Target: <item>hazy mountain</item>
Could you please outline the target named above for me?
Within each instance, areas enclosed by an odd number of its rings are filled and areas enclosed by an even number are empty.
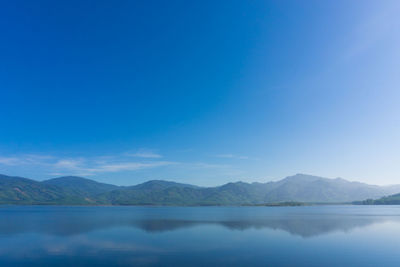
[[[121,205],[241,205],[286,202],[331,203],[349,202],[367,199],[374,199],[393,194],[400,186],[382,186],[370,185],[358,182],[350,182],[340,178],[332,179],[302,174],[298,174],[275,182],[261,183],[253,183],[235,182],[216,187],[200,187],[192,185],[160,180],[154,180],[133,186],[122,187],[98,182],[85,178],[70,176],[52,179],[41,182],[19,177],[0,175],[0,203],[5,204],[88,204]]]
[[[123,204],[127,205],[142,204],[155,204],[208,205],[233,205],[287,202],[294,201],[298,202],[329,203],[349,202],[362,199],[371,198],[375,198],[391,194],[393,187],[382,187],[355,182],[350,182],[340,178],[335,179],[331,179],[308,175],[298,174],[286,178],[277,182],[261,183],[246,183],[242,182],[230,183],[217,187],[201,188],[197,188],[190,185],[180,184],[174,184],[170,182],[160,181],[152,181],[139,185],[109,192],[102,195],[101,198],[103,203]]]
[[[280,181],[271,183],[270,186],[271,190],[265,196],[264,201],[267,202],[293,201],[308,202],[347,202],[361,199],[365,199],[365,196],[375,196],[371,198],[380,197],[389,194],[392,192],[390,188],[381,187],[374,185],[370,185],[358,182],[350,182],[341,178],[331,179],[308,175],[298,174],[286,178]]]
[[[388,186],[382,186],[382,188],[386,191],[384,192],[388,192],[390,194],[388,195],[396,194],[400,192],[400,185],[390,185]]]

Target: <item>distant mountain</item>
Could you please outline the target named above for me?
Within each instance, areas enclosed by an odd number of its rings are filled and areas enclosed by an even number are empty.
[[[154,180],[133,186],[124,187],[101,183],[85,178],[70,176],[56,178],[40,182],[24,178],[0,175],[0,204],[52,204],[75,205],[250,205],[271,203],[294,202],[317,203],[341,203],[367,199],[375,199],[398,192],[399,186],[383,186],[370,185],[358,182],[350,182],[340,178],[332,179],[302,174],[298,174],[275,182],[261,183],[251,183],[237,182],[215,187],[200,187],[192,185],[160,180]]]
[[[355,201],[354,204],[365,205],[400,205],[400,193],[399,193],[397,194],[396,194],[384,197],[377,199],[369,199],[362,201]]]
[[[90,202],[79,196],[77,196],[68,192],[61,187],[46,184],[26,178],[18,177],[13,177],[4,175],[0,175],[0,204],[89,204]]]
[[[149,180],[151,181],[144,182],[144,183],[133,186],[127,187],[130,189],[139,190],[154,191],[158,191],[173,187],[184,188],[201,188],[199,187],[194,185],[179,183],[169,181],[159,180]]]
[[[246,183],[242,182],[230,183],[217,187],[200,188],[189,185],[181,184],[174,184],[170,182],[160,181],[151,181],[143,184],[105,193],[100,196],[102,203],[107,203],[129,205],[228,205],[247,205],[265,203],[294,202],[321,203],[339,203],[350,202],[370,197],[381,197],[392,193],[395,188],[389,187],[382,187],[355,182],[350,182],[340,178],[335,179],[331,179],[308,175],[298,174],[286,178],[277,182],[261,183]]]
[[[113,185],[109,184],[101,183],[88,179],[80,177],[74,176],[66,176],[43,181],[42,183],[46,185],[51,185],[63,188],[64,190],[68,191],[72,194],[76,194],[82,196],[88,197],[118,189],[120,187]]]
[[[391,188],[380,187],[375,185],[370,185],[358,182],[350,182],[341,178],[331,179],[308,175],[298,174],[286,178],[280,181],[271,183],[269,187],[272,189],[264,198],[265,202],[289,201],[310,202],[348,202],[361,199],[365,199],[366,196],[380,197],[391,193],[392,192]]]
[[[193,197],[200,187],[192,185],[159,180],[152,180],[138,185],[122,188],[124,189],[114,190],[97,196],[98,201],[102,204],[125,205],[176,205],[174,204],[183,205],[188,205],[194,202],[197,198],[192,199]]]

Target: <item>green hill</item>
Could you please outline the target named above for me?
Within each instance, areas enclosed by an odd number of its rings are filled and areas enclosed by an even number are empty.
[[[80,177],[72,176],[65,176],[61,177],[43,181],[42,184],[46,185],[50,185],[60,187],[67,191],[71,194],[86,197],[91,197],[95,195],[107,192],[121,188],[114,185],[109,184],[101,183],[88,179]]]
[[[33,180],[20,177],[13,177],[2,175],[0,175],[0,204],[61,204],[89,204],[90,202],[81,197],[71,193],[64,189],[64,188],[39,182]]]

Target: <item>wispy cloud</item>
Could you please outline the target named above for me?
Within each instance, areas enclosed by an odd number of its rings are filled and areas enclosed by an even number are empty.
[[[347,53],[344,53],[344,58],[349,59],[367,52],[371,48],[384,39],[393,38],[397,38],[399,31],[400,21],[398,18],[398,14],[400,10],[400,5],[398,1],[389,1],[384,4],[380,3],[371,15],[363,20],[361,22],[354,30],[352,35],[353,39]]]
[[[107,173],[125,171],[132,171],[149,168],[153,168],[177,164],[177,162],[167,161],[141,161],[133,160],[124,156],[105,156],[89,158],[85,158],[81,157],[77,158],[63,158],[50,156],[36,155],[18,155],[20,156],[4,157],[0,157],[0,165],[13,166],[29,166],[33,167],[37,166],[44,167],[51,173],[48,174],[62,175],[66,174],[71,175],[77,175],[88,176],[103,173]],[[152,158],[156,158],[153,154]]]
[[[133,153],[126,153],[126,155],[131,157],[148,158],[162,158],[162,155],[151,150],[143,149]]]
[[[92,175],[100,173],[108,173],[124,171],[132,171],[149,168],[152,168],[176,164],[178,163],[167,161],[138,162],[136,161],[110,161],[112,162],[103,161],[100,163],[94,161],[90,161],[86,160],[86,162],[81,161],[77,160],[61,160],[53,166],[57,169],[77,173],[81,175]]]
[[[0,157],[0,164],[11,166],[20,164],[21,163],[19,159],[15,157]]]
[[[43,164],[48,160],[52,159],[55,157],[45,155],[25,154],[24,155],[7,157],[1,156],[0,157],[0,164],[11,166],[20,165],[35,164],[40,165],[38,164]]]
[[[176,162],[162,161],[158,161],[156,162],[143,163],[137,162],[124,162],[108,164],[103,165],[96,168],[92,169],[93,172],[114,172],[130,170],[137,170],[146,168],[150,168],[164,166],[170,165],[177,164]]]
[[[239,159],[246,159],[250,158],[247,156],[243,156],[231,154],[219,154],[215,156],[219,158],[224,158]]]
[[[5,156],[0,156],[0,166],[9,166],[13,168],[22,168],[28,170],[44,170],[48,175],[61,176],[66,175],[91,176],[106,173],[115,173],[127,171],[134,171],[173,166],[173,171],[178,173],[183,172],[210,172],[216,174],[230,175],[237,172],[234,166],[227,164],[220,164],[212,162],[204,162],[198,161],[194,162],[188,161],[181,162],[177,161],[160,160],[161,155],[153,152],[145,151],[141,151],[132,155],[127,153],[123,153],[115,155],[107,155],[92,157],[65,157],[46,155],[39,155],[29,154]],[[246,158],[232,155],[219,155],[220,157],[231,158]]]
[[[62,159],[60,160],[59,160],[55,163],[52,165],[57,168],[74,169],[80,168],[84,162],[84,159]]]

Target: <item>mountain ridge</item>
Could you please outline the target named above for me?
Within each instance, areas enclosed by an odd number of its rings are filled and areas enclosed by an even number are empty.
[[[319,203],[347,203],[369,199],[374,199],[398,193],[400,185],[386,186],[380,186],[351,181],[340,178],[333,179],[304,174],[298,174],[286,177],[280,180],[263,183],[256,182],[248,183],[240,181],[227,183],[219,186],[211,187],[203,187],[170,181],[158,180],[152,180],[132,186],[120,186],[98,182],[90,179],[74,176],[64,176],[39,182],[28,178],[0,175],[0,204],[19,204],[23,205],[32,204],[67,205],[184,205],[253,205],[288,202]]]
[[[72,193],[78,194],[82,196],[89,196],[94,194],[98,194],[118,189],[123,187],[110,184],[102,183],[89,179],[81,177],[75,176],[64,176],[62,177],[54,178],[42,181],[43,184],[52,185],[64,188],[65,190],[69,190],[71,194]]]

